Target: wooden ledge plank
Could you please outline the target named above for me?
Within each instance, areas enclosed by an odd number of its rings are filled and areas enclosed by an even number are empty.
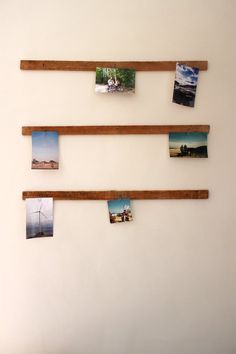
[[[174,132],[204,132],[208,133],[210,129],[210,125],[135,125],[119,126],[116,125],[112,126],[26,126],[22,127],[22,135],[31,135],[33,131],[56,131],[62,135],[98,135],[131,134],[168,134]]]
[[[127,198],[135,200],[150,199],[148,200],[155,199],[208,199],[209,195],[209,190],[137,190],[135,191],[24,191],[22,194],[22,199],[24,200],[27,198],[39,198],[50,197],[56,200],[110,200],[114,199]]]
[[[124,68],[129,68],[133,69],[137,71],[171,71],[176,70],[176,62],[199,68],[201,70],[208,70],[208,61],[197,60],[195,61],[188,60],[184,61],[183,60],[175,61],[68,61],[46,60],[21,60],[20,65],[21,70],[52,70],[75,71],[95,71],[97,67]]]

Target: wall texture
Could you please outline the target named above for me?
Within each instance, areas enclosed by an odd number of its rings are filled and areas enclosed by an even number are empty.
[[[235,354],[235,192],[235,110],[233,101],[235,92],[235,0],[117,0],[42,0],[38,2],[29,0],[1,0],[0,5],[0,60],[1,172],[0,293],[0,354]],[[31,138],[21,136],[21,125],[44,125],[49,124],[210,124],[209,147],[209,159],[181,160],[168,158],[168,136],[114,136],[60,137],[60,155],[61,167],[59,171],[30,171]],[[209,71],[200,73],[195,109],[178,106],[171,103],[174,76],[173,72],[138,73],[136,94],[131,97],[117,96],[104,96],[94,93],[95,74],[91,72],[35,72],[19,71],[19,59],[104,60],[209,60]],[[106,203],[101,201],[59,201],[55,203],[55,238],[25,240],[25,204],[21,199],[21,190],[32,189],[165,189],[210,188],[210,200],[200,201],[133,201],[134,222],[114,225],[109,224]]]

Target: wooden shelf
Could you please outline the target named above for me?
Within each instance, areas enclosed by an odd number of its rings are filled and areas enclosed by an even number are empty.
[[[62,135],[103,135],[126,134],[165,134],[181,132],[203,132],[208,133],[210,129],[210,125],[135,125],[119,126],[116,125],[112,126],[26,126],[22,127],[22,135],[31,135],[33,131],[56,131]]]
[[[27,198],[41,198],[50,197],[56,200],[110,200],[114,199],[127,198],[135,200],[150,199],[148,200],[155,199],[208,199],[209,195],[209,190],[139,190],[133,191],[24,191],[22,194],[22,199],[24,200]]]
[[[191,61],[187,60],[185,61],[181,60],[177,61],[67,61],[45,60],[21,60],[20,65],[21,70],[52,70],[75,71],[95,71],[97,67],[124,68],[128,69],[129,68],[133,69],[137,71],[176,71],[176,63],[185,64],[190,66],[199,68],[201,70],[208,70],[208,61]]]

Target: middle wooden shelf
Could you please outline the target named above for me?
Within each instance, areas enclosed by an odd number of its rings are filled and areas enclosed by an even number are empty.
[[[22,135],[31,135],[35,131],[57,131],[61,135],[104,135],[139,134],[159,134],[180,133],[178,132],[186,133],[190,132],[209,133],[210,127],[209,125],[98,125],[94,126],[90,125],[91,126],[22,126]]]
[[[22,191],[22,199],[24,200],[28,198],[47,198],[51,197],[55,200],[106,200],[126,198],[138,200],[153,199],[209,199],[209,191],[205,189],[203,190],[198,190],[133,190],[119,191],[115,190],[109,191],[108,190],[102,191]]]

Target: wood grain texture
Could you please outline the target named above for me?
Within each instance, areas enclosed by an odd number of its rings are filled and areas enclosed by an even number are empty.
[[[22,135],[31,135],[33,131],[56,131],[62,135],[104,135],[127,134],[168,134],[172,132],[204,132],[208,133],[210,129],[210,125],[135,125],[119,126],[113,125],[115,126],[26,126],[22,127]]]
[[[129,68],[134,69],[137,71],[171,71],[176,70],[176,62],[199,68],[201,70],[208,70],[208,62],[200,60],[194,61],[185,60],[173,61],[68,61],[46,60],[21,60],[20,65],[21,70],[52,70],[75,71],[95,71],[96,67],[124,68]]]
[[[24,200],[27,198],[38,198],[51,197],[55,200],[110,200],[114,199],[127,198],[135,200],[150,199],[208,199],[209,195],[209,190],[134,190],[132,191],[24,191],[22,194],[22,199]]]

